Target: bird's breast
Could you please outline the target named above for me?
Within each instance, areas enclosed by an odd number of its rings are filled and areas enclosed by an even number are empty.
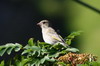
[[[42,30],[42,33],[43,39],[46,43],[53,44],[55,43],[51,37],[48,32],[48,30]]]

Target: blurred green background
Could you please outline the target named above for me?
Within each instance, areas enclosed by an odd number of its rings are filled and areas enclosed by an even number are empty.
[[[83,5],[78,3],[78,2],[73,1],[75,0],[41,0],[39,4],[39,7],[42,13],[46,15],[48,17],[52,17],[52,16],[56,18],[56,16],[60,16],[58,15],[62,16],[64,21],[62,22],[63,24],[62,26],[64,27],[66,31],[71,31],[69,32],[74,31],[81,30],[85,32],[77,39],[75,39],[79,41],[78,42],[74,41],[73,44],[80,49],[81,52],[90,53],[92,53],[100,57],[100,12],[99,13]],[[100,11],[100,0],[80,0],[83,2],[93,7],[98,9]]]
[[[41,35],[40,27],[39,29],[37,25],[36,27],[36,23],[43,19],[47,19],[50,20],[54,28],[57,30],[59,29],[60,30],[60,34],[64,37],[65,37],[69,34],[74,31],[80,30],[84,31],[80,36],[73,40],[72,45],[73,46],[79,48],[81,52],[88,53],[92,53],[100,57],[100,12],[98,12],[94,10],[89,7],[77,2],[74,0],[27,0],[3,0],[5,1],[1,1],[0,4],[1,11],[0,12],[0,21],[1,27],[0,25],[1,33],[0,31],[1,39],[1,44],[3,44],[9,42],[13,42],[26,43],[29,38],[33,37],[37,40],[43,41]],[[100,11],[100,0],[79,0],[81,1],[94,8],[95,8]]]

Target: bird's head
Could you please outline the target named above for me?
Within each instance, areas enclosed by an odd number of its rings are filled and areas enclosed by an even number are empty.
[[[43,20],[38,23],[36,24],[38,25],[42,28],[43,28],[49,27],[49,21],[47,20]]]

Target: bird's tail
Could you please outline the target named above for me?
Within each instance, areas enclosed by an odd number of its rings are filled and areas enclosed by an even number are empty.
[[[69,48],[70,46],[68,44],[60,42],[60,44],[64,46]]]

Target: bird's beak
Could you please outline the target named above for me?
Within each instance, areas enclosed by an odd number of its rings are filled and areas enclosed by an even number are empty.
[[[40,23],[38,23],[36,24],[40,26]]]

